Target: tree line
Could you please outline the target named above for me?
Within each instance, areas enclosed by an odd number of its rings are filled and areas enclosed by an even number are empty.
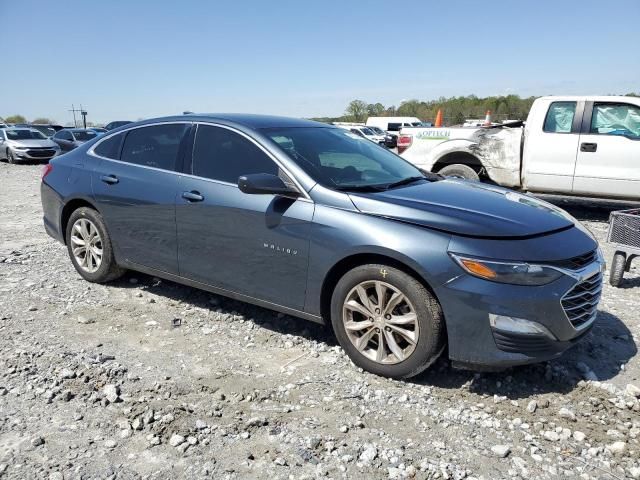
[[[416,117],[423,121],[434,122],[438,110],[442,110],[445,125],[455,125],[462,124],[467,119],[484,119],[487,110],[491,111],[493,121],[514,120],[526,120],[529,111],[534,100],[539,97],[534,96],[523,98],[517,95],[479,97],[474,95],[447,98],[441,97],[435,100],[424,101],[413,99],[404,101],[398,106],[393,105],[387,107],[380,103],[368,103],[360,99],[352,100],[347,106],[343,115],[338,117],[319,117],[313,119],[329,123],[334,121],[355,122],[364,122],[368,116],[401,116]],[[626,96],[640,96],[638,93],[630,93]]]
[[[17,124],[29,123],[34,124],[55,124],[55,121],[50,120],[49,118],[41,117],[35,118],[33,121],[29,122],[27,120],[24,116],[19,114],[15,114],[4,118],[4,123]]]

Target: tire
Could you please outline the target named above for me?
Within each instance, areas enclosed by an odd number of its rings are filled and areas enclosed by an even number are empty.
[[[472,181],[480,181],[480,178],[478,174],[474,169],[467,165],[461,164],[453,164],[447,166],[436,172],[444,176],[448,176],[458,178],[460,178]]]
[[[14,156],[12,151],[10,150],[12,149],[7,149],[7,159],[8,163],[12,164],[16,164],[17,163]]]
[[[622,252],[615,252],[612,262],[610,270],[610,276],[609,281],[612,286],[616,287],[620,287],[623,281],[623,277],[626,265],[626,254]]]
[[[126,271],[118,266],[115,260],[111,240],[101,215],[95,210],[85,207],[81,207],[74,211],[69,218],[66,229],[65,238],[70,258],[77,272],[87,281],[97,283],[104,283],[117,279]],[[86,251],[86,247],[82,247],[84,242],[84,246],[88,243],[92,246],[91,254]],[[101,252],[99,264],[96,259],[100,250]],[[77,256],[74,252],[76,247],[80,249]],[[95,235],[89,235],[97,232],[98,238],[96,242]],[[83,241],[88,237],[92,239],[88,242]],[[82,226],[87,227],[84,232]],[[84,248],[84,255],[81,253]]]
[[[355,365],[377,375],[398,379],[409,378],[418,374],[427,368],[439,357],[445,346],[445,330],[444,319],[440,305],[430,292],[416,279],[396,268],[380,264],[370,264],[357,267],[346,273],[338,282],[332,295],[331,306],[331,322],[338,341]],[[370,308],[363,311],[372,313],[373,317],[366,317],[362,310],[363,301],[357,306],[360,296],[358,287],[362,287],[366,293],[365,298]],[[382,311],[375,312],[379,292],[378,288],[382,288]],[[391,305],[398,292],[405,296],[399,303]],[[412,324],[407,323],[412,314],[416,315]],[[379,340],[383,338],[383,346],[381,354]],[[391,307],[385,316],[384,305]],[[412,338],[414,342],[409,342],[407,338]],[[360,342],[360,350],[355,344]]]

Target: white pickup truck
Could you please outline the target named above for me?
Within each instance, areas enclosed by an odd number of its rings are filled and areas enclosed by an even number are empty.
[[[640,200],[640,98],[611,96],[548,96],[535,100],[525,123],[514,123],[496,127],[474,128],[403,128],[398,139],[398,152],[402,157],[421,168],[447,175],[476,180],[492,181],[500,185],[535,192]]]

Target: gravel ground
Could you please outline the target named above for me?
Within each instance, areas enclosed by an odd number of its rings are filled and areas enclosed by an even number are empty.
[[[75,273],[64,247],[46,236],[41,223],[38,165],[2,165],[0,173],[0,475],[9,478],[297,478],[406,478],[439,479],[563,478],[604,479],[640,478],[640,363],[636,348],[640,337],[640,260],[619,290],[606,285],[597,324],[588,338],[556,361],[489,374],[453,370],[443,358],[427,372],[407,383],[379,378],[355,368],[323,327],[134,272],[107,286],[86,283]],[[604,241],[609,211],[622,205],[557,199]],[[603,243],[608,261],[613,252]]]

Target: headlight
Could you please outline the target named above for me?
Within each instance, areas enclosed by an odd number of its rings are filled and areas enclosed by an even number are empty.
[[[30,147],[20,146],[11,146],[12,149],[17,150],[24,151],[22,150],[26,150]]]
[[[450,253],[451,257],[468,273],[474,276],[487,280],[495,282],[510,284],[530,286],[538,286],[548,284],[560,278],[563,274],[558,270],[548,267],[539,265],[520,262],[498,261],[475,258],[457,254]]]

